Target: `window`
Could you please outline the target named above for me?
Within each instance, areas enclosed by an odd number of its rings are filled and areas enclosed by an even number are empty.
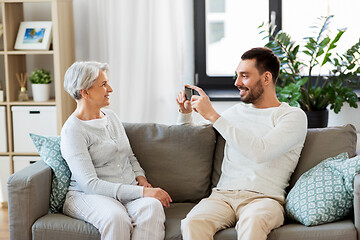
[[[291,35],[300,45],[306,32],[311,31],[309,27],[314,24],[319,16],[335,15],[331,24],[334,30],[334,35],[338,28],[348,27],[346,32],[340,41],[345,45],[337,48],[341,53],[354,44],[359,37],[360,27],[358,23],[360,20],[360,15],[356,13],[360,7],[360,1],[356,0],[346,0],[342,1],[334,0],[304,0],[299,2],[298,0],[254,0],[250,1],[236,0],[194,0],[195,47],[195,84],[201,87],[205,90],[212,100],[239,100],[238,92],[234,85],[234,72],[240,60],[242,53],[253,47],[260,46],[264,46],[267,40],[262,40],[258,27],[263,22],[271,22],[277,25],[277,31],[282,29]],[[326,75],[327,69],[322,69],[321,74]]]

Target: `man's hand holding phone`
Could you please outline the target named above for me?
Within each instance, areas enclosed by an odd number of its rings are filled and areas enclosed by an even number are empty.
[[[220,116],[215,110],[212,105],[209,98],[204,91],[200,88],[196,86],[185,85],[185,90],[182,91],[178,94],[177,101],[179,105],[179,109],[181,113],[189,113],[193,110],[197,112],[201,115],[207,120],[208,120],[213,123],[217,120]],[[190,101],[186,99],[186,91],[188,91],[188,96],[192,95]],[[199,95],[194,95],[195,90]],[[192,90],[186,90],[186,88],[190,88]]]

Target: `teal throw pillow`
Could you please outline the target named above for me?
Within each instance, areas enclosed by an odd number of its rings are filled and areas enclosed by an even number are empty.
[[[355,175],[360,172],[360,156],[355,157],[350,159],[347,153],[343,153],[334,157],[326,159],[313,168],[303,174],[298,180],[287,196],[285,206],[286,211],[289,217],[307,226],[312,226],[337,221],[342,219],[347,216],[352,209],[353,205],[353,183]]]
[[[50,206],[49,213],[61,213],[62,209],[70,182],[71,173],[69,168],[66,162],[63,158],[61,154],[60,147],[60,136],[51,136],[47,137],[34,134],[30,133],[30,136],[36,148],[42,159],[46,164],[50,166],[53,171],[52,185],[50,199]]]

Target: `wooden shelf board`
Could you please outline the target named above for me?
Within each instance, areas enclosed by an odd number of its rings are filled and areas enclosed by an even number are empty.
[[[26,101],[21,101],[23,102],[17,101],[13,101],[9,102],[9,105],[56,105],[55,99],[50,99],[52,100],[41,102],[36,102],[32,100]]]
[[[39,156],[39,154],[35,152],[11,152],[9,153],[13,156]]]
[[[40,2],[51,2],[54,0],[0,0],[0,2],[11,3],[30,3],[35,2],[33,3]]]
[[[5,52],[9,55],[47,55],[54,54],[54,51],[52,50],[43,50],[45,51],[38,50],[34,51],[28,50],[24,51],[24,50],[19,51],[21,50],[17,51],[7,51]]]

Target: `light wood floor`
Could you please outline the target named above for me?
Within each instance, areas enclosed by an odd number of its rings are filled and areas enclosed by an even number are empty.
[[[0,240],[8,240],[10,239],[9,234],[9,225],[8,212],[8,208],[3,207],[1,208],[0,206]]]

